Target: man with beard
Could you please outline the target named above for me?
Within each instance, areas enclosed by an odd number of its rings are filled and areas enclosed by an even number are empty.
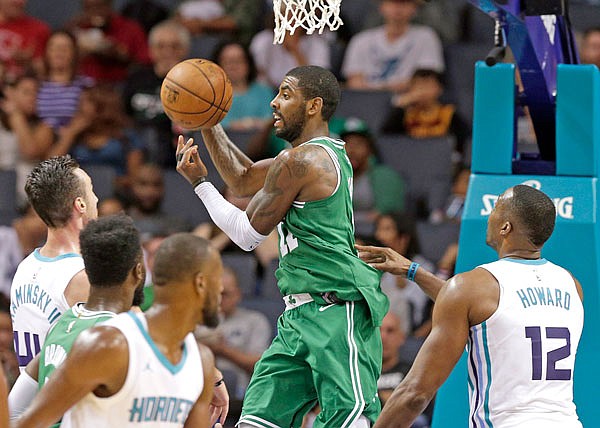
[[[103,324],[89,328],[80,333],[63,363],[56,369],[27,410],[17,422],[18,427],[44,427],[56,421],[64,414],[62,427],[78,427],[137,426],[142,421],[148,426],[163,426],[167,422],[174,427],[207,427],[220,416],[219,409],[209,409],[214,387],[225,388],[220,380],[214,385],[215,373],[213,356],[206,347],[198,347],[192,333],[197,323],[213,326],[217,325],[222,271],[220,256],[204,239],[188,234],[176,234],[166,239],[157,251],[154,269],[155,303],[145,314],[132,311],[115,316]],[[133,271],[141,273],[139,239],[136,244],[138,257]],[[103,274],[112,267],[104,266]]]
[[[163,172],[159,166],[147,163],[142,165],[135,173],[131,185],[131,203],[127,209],[127,214],[131,216],[141,234],[153,235],[159,233],[168,235],[173,233],[190,231],[191,227],[187,222],[175,216],[165,213],[161,208],[165,195],[164,176]]]
[[[352,167],[345,151],[344,142],[329,137],[328,121],[334,113],[340,97],[339,83],[331,72],[315,65],[290,69],[281,84],[272,104],[276,135],[290,142],[293,148],[282,152],[275,158],[254,163],[233,144],[219,125],[202,131],[204,142],[217,169],[234,194],[253,197],[244,212],[225,200],[206,179],[207,171],[191,138],[186,144],[181,136],[177,151],[179,172],[191,183],[216,224],[239,246],[246,251],[254,250],[276,227],[279,235],[280,264],[276,274],[286,308],[278,322],[278,335],[256,365],[244,401],[239,427],[299,427],[303,417],[318,401],[321,408],[317,421],[318,426],[337,427],[368,427],[376,418],[380,410],[376,383],[382,365],[382,348],[379,327],[389,305],[379,286],[379,273],[359,259],[355,250],[352,205]]]
[[[13,418],[19,416],[31,401],[38,389],[42,387],[52,373],[64,360],[78,335],[84,330],[113,317],[118,313],[129,310],[132,305],[138,306],[142,303],[145,272],[139,234],[131,219],[123,215],[105,217],[91,222],[80,233],[80,248],[87,275],[90,281],[90,293],[87,302],[76,304],[61,316],[49,331],[40,353],[26,366],[25,371],[31,378],[24,376],[18,378],[17,384],[10,393],[10,411]]]

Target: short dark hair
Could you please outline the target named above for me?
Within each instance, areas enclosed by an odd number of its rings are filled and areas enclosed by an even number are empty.
[[[120,286],[126,279],[129,273],[137,263],[142,261],[142,251],[139,233],[130,217],[123,214],[116,214],[90,221],[80,234],[80,248],[88,278],[92,287],[107,287]]]
[[[41,162],[31,171],[26,180],[25,189],[29,202],[48,227],[56,228],[64,226],[71,219],[73,201],[78,197],[84,197],[84,188],[82,180],[74,172],[80,165],[68,155],[48,159]]]
[[[433,79],[442,86],[444,86],[444,75],[436,70],[430,69],[418,69],[413,72],[412,78]]]
[[[187,276],[192,275],[196,267],[204,270],[204,266],[210,258],[211,248],[209,241],[189,233],[177,233],[170,236],[163,241],[156,252],[154,266],[153,277],[154,285],[159,287],[166,285],[170,282],[185,280]]]
[[[556,219],[556,210],[553,202],[546,194],[530,186],[524,185],[517,185],[513,187],[513,196],[510,201],[510,210],[525,228],[528,237],[535,246],[541,247],[549,238],[553,232]]]
[[[587,38],[588,37],[593,33],[600,33],[600,26],[594,26],[586,29],[584,31],[582,35],[583,39]]]
[[[245,59],[248,65],[248,70],[247,83],[251,83],[255,81],[257,77],[257,69],[252,55],[249,50],[248,46],[238,41],[227,39],[217,45],[213,52],[212,57],[213,62],[221,65],[220,58],[222,53],[225,48],[232,45],[239,46],[243,51]]]
[[[318,97],[323,98],[323,106],[321,112],[323,120],[328,121],[334,113],[338,105],[341,94],[339,83],[332,72],[322,67],[310,65],[311,66],[302,66],[291,69],[285,76],[295,77],[298,81],[298,86],[306,100]]]

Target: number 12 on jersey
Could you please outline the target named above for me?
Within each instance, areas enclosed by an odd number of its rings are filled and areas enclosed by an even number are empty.
[[[546,339],[562,339],[566,342],[564,346],[555,349],[546,353],[546,375],[544,380],[571,380],[572,373],[571,369],[556,369],[556,363],[570,356],[571,352],[570,332],[568,328],[564,327],[545,327],[545,331]],[[543,362],[544,356],[542,350],[542,342],[541,327],[537,326],[529,326],[525,328],[525,337],[531,340],[532,360],[532,380],[542,380]]]
[[[277,229],[279,237],[279,242],[280,252],[282,259],[286,255],[293,250],[298,247],[298,241],[296,237],[294,237],[292,233],[288,231],[284,232],[282,223],[277,224]]]

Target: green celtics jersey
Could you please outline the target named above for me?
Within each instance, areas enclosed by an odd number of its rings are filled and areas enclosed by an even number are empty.
[[[328,153],[335,165],[338,175],[338,184],[332,195],[322,200],[302,202],[294,201],[282,222],[278,225],[280,262],[276,275],[279,287],[283,295],[302,293],[317,294],[334,291],[339,299],[350,301],[365,299],[370,308],[374,324],[379,325],[388,308],[389,303],[379,286],[381,273],[358,259],[355,247],[352,199],[352,187],[353,173],[351,164],[346,154],[343,141],[321,137],[310,140],[302,144],[320,146]]]
[[[51,375],[54,370],[64,361],[74,342],[77,337],[82,331],[110,318],[114,317],[117,314],[107,311],[91,311],[84,308],[84,303],[78,303],[62,315],[48,333],[40,353],[38,380],[39,387],[41,388]]]

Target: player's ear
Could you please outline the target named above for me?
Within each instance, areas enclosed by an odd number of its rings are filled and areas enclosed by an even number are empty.
[[[509,234],[513,229],[513,226],[511,222],[509,221],[505,221],[502,225],[500,232],[501,235],[505,236]]]
[[[196,293],[204,295],[206,291],[206,278],[202,272],[197,272],[194,276],[194,289]]]
[[[316,97],[307,101],[307,114],[312,115],[320,114],[323,106],[323,99],[320,97]]]
[[[83,198],[81,197],[77,197],[74,202],[74,206],[76,210],[81,213],[84,213],[86,208],[86,204]]]

